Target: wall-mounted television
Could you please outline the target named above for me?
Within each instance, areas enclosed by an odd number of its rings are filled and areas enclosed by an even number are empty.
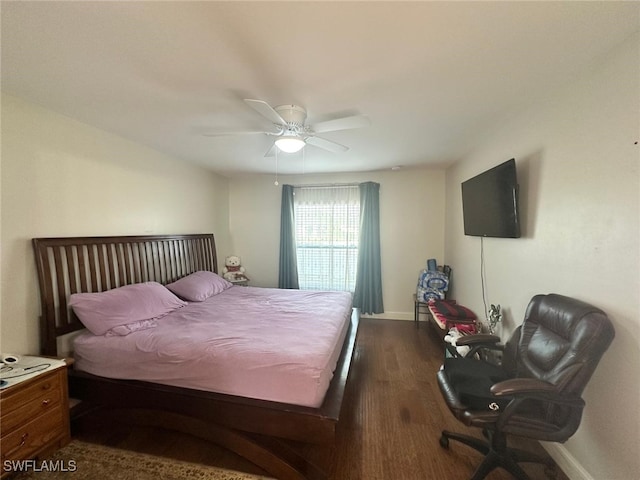
[[[515,238],[520,237],[520,230],[518,206],[518,188],[515,159],[511,159],[476,176],[462,183],[462,196],[464,227],[464,234],[471,236]]]

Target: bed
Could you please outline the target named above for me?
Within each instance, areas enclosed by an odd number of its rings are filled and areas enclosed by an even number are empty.
[[[208,391],[197,385],[186,386],[178,382],[159,383],[151,376],[136,380],[113,378],[114,374],[91,368],[91,335],[78,333],[76,344],[85,348],[76,367],[69,374],[70,395],[84,403],[125,410],[138,422],[186,432],[219,444],[239,454],[279,479],[326,478],[331,470],[330,455],[307,455],[316,448],[332,450],[356,340],[359,319],[357,310],[349,308],[342,326],[335,326],[339,340],[330,355],[318,363],[330,363],[333,375],[323,377],[319,372],[317,382],[326,386],[304,398],[294,395],[290,398],[274,396],[274,392],[257,394],[233,390]],[[197,272],[217,272],[215,242],[213,234],[188,235],[54,238],[33,239],[42,303],[41,328],[41,354],[59,356],[62,336],[85,329],[69,305],[72,294],[113,291],[129,285],[135,286],[152,282],[168,286]],[[260,297],[262,311],[270,304],[280,301],[270,289],[234,286],[214,298],[214,303],[226,296],[236,303],[253,295]],[[310,328],[320,329],[315,321],[313,308],[308,313]],[[286,385],[285,367],[279,379],[267,383]],[[235,311],[231,314],[236,324],[241,324],[242,313]],[[320,312],[325,301],[316,296],[314,302]],[[187,306],[179,309],[181,314],[194,305],[187,301]],[[125,338],[143,338],[144,331]],[[299,393],[310,390],[307,384],[302,384]],[[159,327],[150,330],[154,335],[162,333]],[[195,308],[205,308],[205,301]],[[266,336],[262,331],[256,339]],[[224,377],[224,370],[216,374]],[[250,366],[244,369],[251,374]]]

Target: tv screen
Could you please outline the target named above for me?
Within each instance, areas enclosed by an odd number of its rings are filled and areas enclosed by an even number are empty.
[[[518,187],[515,160],[511,159],[476,176],[462,183],[462,194],[464,229],[464,235],[489,237],[519,238],[520,234],[518,207]]]

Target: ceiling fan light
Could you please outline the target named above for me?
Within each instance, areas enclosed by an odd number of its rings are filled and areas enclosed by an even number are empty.
[[[306,144],[304,140],[299,137],[288,135],[286,135],[279,138],[275,141],[275,145],[282,151],[286,153],[294,153],[300,151]]]

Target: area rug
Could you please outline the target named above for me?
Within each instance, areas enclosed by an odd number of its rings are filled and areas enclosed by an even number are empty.
[[[268,478],[239,472],[173,460],[75,440],[46,460],[33,461],[15,465],[13,470],[23,470],[29,466],[29,471],[22,471],[12,479],[17,480],[159,480],[255,480]]]

